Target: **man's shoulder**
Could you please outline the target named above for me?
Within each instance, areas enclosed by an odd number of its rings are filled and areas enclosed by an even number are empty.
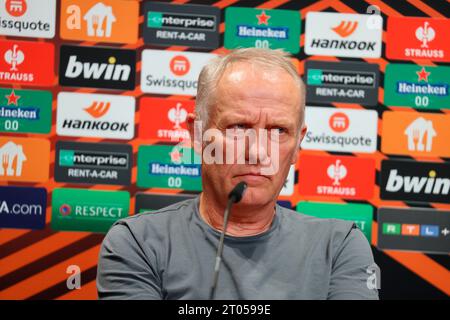
[[[284,229],[288,230],[302,238],[306,238],[310,241],[313,239],[328,242],[332,242],[335,244],[340,244],[347,238],[352,231],[360,231],[353,221],[331,218],[320,218],[312,216],[283,207],[280,207],[281,221]]]
[[[157,232],[166,229],[169,225],[175,221],[179,221],[186,218],[193,213],[196,202],[196,198],[194,197],[178,202],[157,210],[139,213],[116,221],[111,228],[113,228],[118,225],[126,226],[132,233],[137,232],[139,233],[147,231]]]
[[[313,228],[315,231],[320,230],[327,231],[325,230],[344,231],[349,231],[355,227],[355,222],[346,220],[331,218],[320,218],[304,214],[285,207],[280,207],[280,212],[283,218],[284,222],[290,225],[295,228],[309,229]]]

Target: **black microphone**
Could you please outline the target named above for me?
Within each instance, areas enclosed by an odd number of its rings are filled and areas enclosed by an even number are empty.
[[[211,288],[210,295],[210,300],[214,299],[218,281],[220,267],[222,258],[221,260],[224,244],[224,239],[226,232],[231,207],[234,203],[238,203],[242,198],[246,190],[247,186],[245,182],[241,181],[231,191],[228,196],[228,200],[226,208],[224,212],[224,219],[223,228],[220,239],[217,251],[216,257],[216,261],[214,271],[213,284]]]

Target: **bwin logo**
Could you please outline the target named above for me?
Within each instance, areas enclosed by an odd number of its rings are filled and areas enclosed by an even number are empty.
[[[406,193],[411,193],[418,194],[420,193],[440,195],[448,195],[450,190],[450,179],[446,178],[438,178],[436,170],[429,170],[428,177],[410,176],[403,176],[398,174],[398,170],[394,169],[390,171],[389,176],[386,187],[387,192],[397,192],[402,191]]]
[[[131,71],[131,67],[127,65],[116,64],[116,58],[113,56],[109,57],[107,63],[94,63],[77,61],[77,56],[72,54],[69,58],[68,64],[64,75],[68,78],[77,78],[81,76],[85,79],[91,79],[96,80],[101,79],[105,80],[122,81],[128,81]]]

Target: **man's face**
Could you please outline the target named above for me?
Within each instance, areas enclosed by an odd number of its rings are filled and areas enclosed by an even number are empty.
[[[282,188],[291,165],[296,162],[300,142],[306,132],[306,128],[299,133],[300,107],[300,94],[297,84],[289,73],[282,69],[267,69],[260,66],[242,62],[229,65],[218,83],[216,94],[216,104],[210,108],[210,122],[207,129],[214,128],[222,132],[224,159],[226,159],[227,148],[237,140],[226,138],[226,132],[242,132],[249,129],[254,131],[257,137],[264,132],[258,129],[266,129],[268,134],[267,146],[260,143],[257,138],[252,145],[250,139],[245,139],[244,148],[234,148],[234,160],[232,164],[202,164],[203,192],[210,192],[214,199],[224,203],[229,193],[238,182],[245,181],[248,186],[246,193],[239,205],[244,206],[252,205],[259,206],[267,204],[276,199]],[[251,158],[256,159],[258,151],[268,155],[269,164],[258,162],[249,163]],[[271,141],[270,134],[274,130],[278,135],[278,146],[273,151],[270,147]],[[261,169],[270,167],[278,170],[270,174],[264,174]],[[239,154],[245,158],[245,164],[236,163]],[[278,157],[274,157],[274,152],[278,152]]]

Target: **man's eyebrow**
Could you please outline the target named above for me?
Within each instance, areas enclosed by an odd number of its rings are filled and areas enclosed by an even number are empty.
[[[248,115],[236,113],[231,115],[229,114],[224,116],[220,118],[218,122],[222,124],[225,123],[231,123],[235,122],[246,123],[256,123],[256,118],[255,118],[250,115]],[[282,116],[280,117],[272,117],[267,121],[267,125],[276,125],[283,126],[289,128],[295,126],[295,121],[289,118]]]

